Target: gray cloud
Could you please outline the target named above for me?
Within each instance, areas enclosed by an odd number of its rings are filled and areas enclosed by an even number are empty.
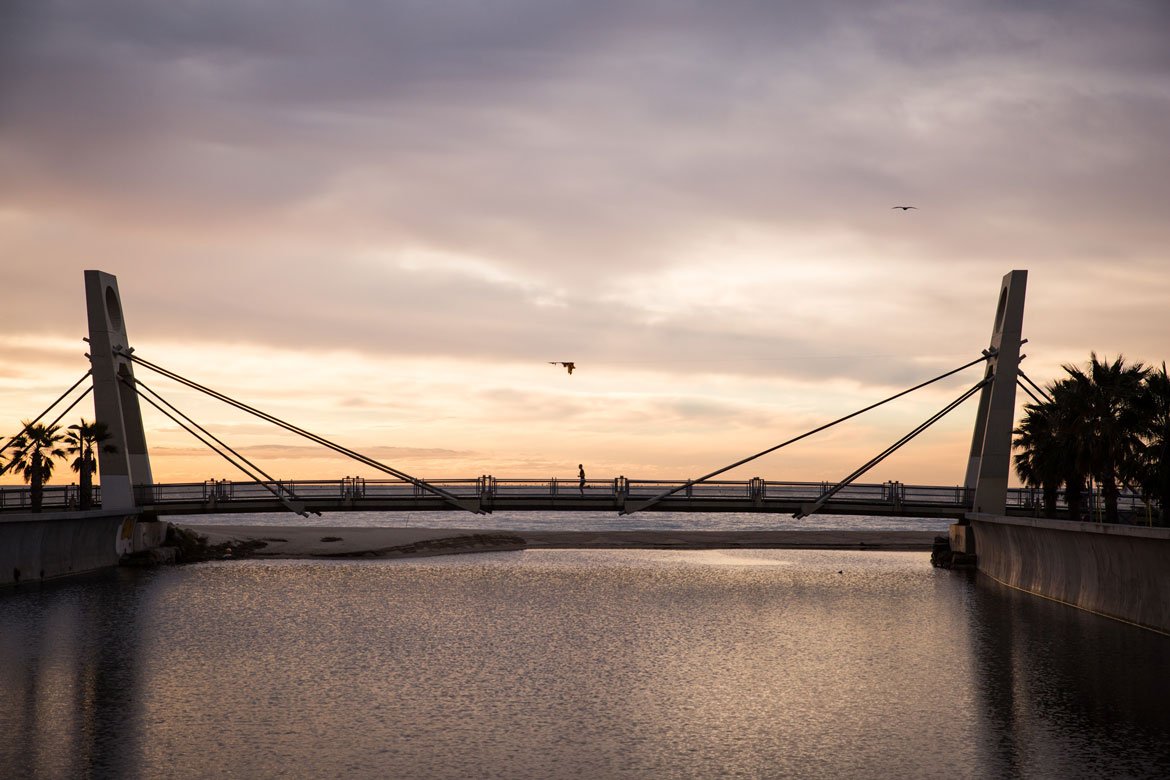
[[[782,304],[775,311],[743,312],[730,307],[712,306],[648,321],[645,312],[629,305],[565,294],[562,305],[543,305],[529,292],[514,286],[427,272],[366,275],[359,279],[333,274],[288,283],[302,294],[284,294],[278,269],[271,269],[273,282],[226,273],[225,284],[205,296],[186,296],[199,280],[175,284],[172,292],[159,295],[160,283],[130,279],[122,284],[127,310],[135,312],[134,330],[155,339],[180,339],[197,327],[204,337],[225,341],[294,345],[313,351],[338,346],[374,353],[422,356],[440,354],[470,359],[518,361],[575,360],[584,369],[730,374],[780,374],[795,377],[851,376],[860,361],[873,356],[871,379],[896,383],[923,376],[918,353],[898,354],[915,336],[921,316],[930,316],[932,309],[920,309],[917,316],[892,310],[881,334],[858,335],[833,322],[842,312],[832,307],[822,318],[785,318]],[[958,355],[977,354],[984,337],[982,329],[952,348]],[[888,302],[874,301],[872,312],[899,308],[905,301],[890,295]],[[991,292],[976,299],[989,311]],[[165,358],[143,355],[166,365]]]
[[[1141,8],[1105,14],[1088,5],[1054,14],[957,2],[935,7],[837,3],[815,10],[750,3],[699,5],[677,14],[655,4],[508,4],[423,7],[404,3],[279,4],[174,6],[125,2],[99,8],[78,4],[18,4],[33,21],[13,24],[13,65],[3,91],[12,121],[6,140],[86,199],[108,201],[117,182],[120,197],[147,213],[185,205],[180,213],[227,221],[243,207],[253,217],[303,205],[326,193],[406,234],[439,241],[501,242],[501,254],[523,250],[506,236],[541,226],[570,248],[599,235],[662,234],[694,213],[803,226],[841,220],[844,211],[907,192],[940,200],[941,211],[967,214],[1010,189],[1017,209],[1028,193],[1061,186],[1084,155],[1111,150],[1117,166],[1153,147],[1166,102],[1155,86],[1166,74],[1165,37]],[[1130,155],[1116,150],[1118,133],[1130,136]]]
[[[1170,174],[1164,139],[1170,120],[1170,15],[1156,4],[1042,3],[619,3],[531,2],[153,3],[11,2],[0,13],[0,209],[39,216],[43,223],[0,223],[21,263],[0,267],[3,289],[42,288],[45,272],[76,273],[38,258],[84,242],[90,267],[114,258],[135,315],[132,336],[201,337],[278,345],[514,360],[573,359],[686,372],[773,373],[802,378],[857,375],[891,385],[922,377],[921,357],[981,346],[986,292],[1009,267],[1033,268],[1035,305],[1059,322],[1044,331],[1056,343],[1080,326],[1036,282],[1082,275],[1106,261],[1140,273],[1165,268]],[[875,259],[839,261],[840,274],[897,280],[871,292],[762,282],[753,301],[653,316],[632,297],[619,303],[606,296],[625,278],[672,268],[698,243],[713,244],[742,230],[762,231],[782,247],[793,236],[847,237]],[[471,255],[527,281],[527,286],[363,260],[370,249],[403,247]],[[61,332],[37,316],[44,299],[7,300],[16,321]],[[1102,303],[1099,315],[1146,333],[1131,307]],[[826,261],[795,248],[774,261],[793,270]],[[785,318],[793,300],[822,300],[820,311]],[[751,273],[733,260],[712,260],[727,275]],[[921,204],[917,213],[890,213],[892,201]],[[868,328],[856,329],[857,307],[866,307]]]

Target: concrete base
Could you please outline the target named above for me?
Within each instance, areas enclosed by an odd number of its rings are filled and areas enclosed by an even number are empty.
[[[975,536],[970,525],[962,524],[951,524],[949,527],[949,534],[950,548],[953,553],[967,555],[976,555],[975,540]]]
[[[1170,529],[1019,518],[974,514],[969,516],[971,532],[978,541],[978,570],[1006,585],[1086,610],[1170,634]]]
[[[96,511],[6,515],[0,521],[0,585],[40,581],[84,573],[117,566],[122,555],[159,546],[165,533],[166,523],[139,521],[136,515],[118,511]]]

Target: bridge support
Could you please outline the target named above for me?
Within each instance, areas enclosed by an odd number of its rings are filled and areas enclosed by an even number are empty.
[[[1008,481],[1011,469],[1012,439],[1015,417],[1015,395],[1022,340],[1022,328],[1027,275],[1026,270],[1013,270],[1003,277],[993,328],[985,377],[994,380],[982,388],[974,429],[971,449],[964,483],[973,499],[973,512],[997,515],[1005,515]]]
[[[88,316],[90,355],[94,390],[95,420],[107,424],[116,453],[98,453],[102,509],[136,509],[134,485],[151,485],[153,481],[138,398],[133,388],[123,383],[120,378],[133,378],[133,363],[121,351],[130,351],[116,277],[101,271],[87,269],[84,273]]]

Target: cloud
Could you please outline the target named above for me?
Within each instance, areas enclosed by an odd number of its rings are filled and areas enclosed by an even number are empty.
[[[851,224],[879,235],[897,232],[881,212],[891,197],[921,197],[931,204],[930,244],[959,229],[990,251],[1005,248],[989,236],[1006,211],[1044,219],[1051,194],[1061,191],[1058,208],[1130,222],[1149,217],[1167,178],[1149,168],[1167,103],[1158,86],[1168,66],[1152,10],[1105,14],[1087,4],[1060,15],[958,2],[941,6],[833,3],[820,10],[742,3],[665,15],[652,4],[512,3],[500,9],[351,2],[334,7],[209,4],[179,12],[150,3],[119,3],[98,10],[60,4],[18,4],[4,95],[12,121],[3,138],[25,199],[65,197],[99,213],[120,207],[164,225],[205,220],[236,232],[296,219],[350,230],[350,237],[477,251],[527,271],[548,270],[551,254],[563,259],[556,273],[573,276],[574,261],[614,268],[630,260],[663,265],[696,227],[743,222],[809,231]],[[1093,196],[1102,173],[1139,178],[1122,198]]]
[[[234,448],[243,455],[254,459],[292,460],[310,458],[317,459],[331,455],[331,451],[318,446],[265,444],[242,446]],[[375,459],[396,459],[400,458],[423,459],[447,459],[472,457],[475,453],[447,449],[383,446],[363,447],[362,454]],[[152,453],[165,457],[170,456],[204,455],[208,453],[207,448],[195,447],[181,447],[161,445],[150,449]]]
[[[656,382],[662,390],[640,411],[674,420],[722,421],[738,432],[763,408],[749,396],[772,377],[785,388],[850,384],[875,396],[959,365],[985,345],[999,276],[1015,267],[1031,270],[1026,330],[1035,379],[1095,349],[1155,361],[1165,358],[1168,222],[1170,159],[1163,137],[1170,122],[1170,11],[1156,4],[941,2],[697,3],[541,1],[418,3],[359,0],[281,3],[17,0],[0,5],[0,306],[5,315],[2,382],[23,394],[19,407],[69,372],[67,351],[21,346],[10,338],[78,339],[85,331],[80,269],[102,267],[119,275],[132,340],[165,366],[187,345],[206,362],[184,368],[195,376],[236,377],[238,391],[284,405],[310,394],[326,428],[340,406],[385,421],[426,413],[439,425],[467,416],[464,398],[531,423],[544,409],[596,427],[604,400]],[[580,370],[560,385],[531,390],[547,360],[575,360]],[[419,378],[428,359],[443,377],[441,390]],[[382,373],[357,371],[338,355],[358,356]],[[518,462],[559,462],[545,450],[515,457]],[[452,392],[452,364],[466,392]]]

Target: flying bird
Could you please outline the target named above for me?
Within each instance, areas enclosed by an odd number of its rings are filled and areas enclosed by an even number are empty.
[[[555,365],[559,365],[564,366],[567,370],[568,374],[571,375],[575,368],[575,362],[557,361],[549,361],[550,364]]]
[[[917,207],[913,206],[897,205],[890,208],[895,209],[902,209],[903,211],[911,209],[917,210]]]

